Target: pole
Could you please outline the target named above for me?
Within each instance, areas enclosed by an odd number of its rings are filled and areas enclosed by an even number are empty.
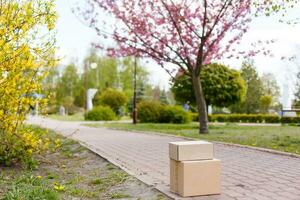
[[[136,124],[137,122],[137,94],[136,89],[137,85],[136,81],[137,83],[137,59],[135,56],[134,61],[134,89],[133,104],[133,124]]]
[[[86,113],[87,111],[88,106],[87,108],[88,101],[87,103],[88,100],[87,98],[88,82],[88,73],[87,75],[88,71],[88,62],[87,60],[84,64],[84,102],[85,104],[84,106]]]

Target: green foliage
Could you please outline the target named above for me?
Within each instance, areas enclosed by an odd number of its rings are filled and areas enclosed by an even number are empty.
[[[159,123],[170,123],[181,124],[188,123],[191,121],[191,117],[189,113],[184,110],[181,106],[171,106],[165,105],[167,106],[162,106],[162,108],[160,111]]]
[[[159,122],[160,114],[162,107],[162,106],[160,103],[152,101],[143,101],[145,102],[140,102],[137,107],[138,119],[143,123],[155,122]]]
[[[299,109],[300,105],[300,71],[297,75],[297,78],[296,91],[294,95],[295,95],[295,98],[293,104],[294,107],[298,107]]]
[[[268,113],[268,109],[269,110],[272,103],[272,96],[266,95],[262,96],[261,95],[260,102],[260,112],[263,113]]]
[[[9,187],[9,188],[4,197],[3,200],[19,200],[24,199],[37,200],[60,200],[59,195],[49,183],[48,181],[31,175],[25,175],[17,178]]]
[[[59,111],[59,107],[56,105],[47,105],[47,107],[45,111],[46,114],[50,115],[57,114]]]
[[[210,115],[209,117],[209,121],[214,122],[229,122],[254,123],[280,123],[280,117],[276,115],[270,115],[252,114],[219,114],[215,115]]]
[[[134,59],[129,57],[120,61],[122,66],[119,70],[119,85],[122,89],[128,98],[129,97],[133,96],[133,88],[134,68]],[[137,93],[138,101],[139,101],[143,100],[146,93],[146,88],[150,87],[149,80],[149,72],[142,66],[138,60],[137,61],[137,67],[136,71],[137,75],[137,81],[136,79],[137,85]]]
[[[116,119],[116,115],[110,107],[106,106],[100,106],[93,108],[93,109],[85,114],[85,120],[96,121],[107,121],[114,120]]]
[[[120,110],[127,102],[127,98],[123,92],[110,88],[109,88],[99,95],[95,97],[95,105],[101,105],[108,106],[117,114],[121,113],[120,112]]]
[[[260,77],[262,84],[263,95],[265,96],[269,96],[272,98],[272,102],[271,102],[270,106],[275,106],[279,104],[280,90],[280,89],[276,80],[276,79],[273,74],[269,73],[265,73],[267,74],[264,74]]]
[[[161,90],[160,97],[160,102],[163,104],[168,105],[169,104],[167,95],[165,90],[163,90],[162,92]]]
[[[247,87],[247,91],[245,99],[243,102],[238,103],[231,107],[231,111],[234,113],[245,113],[249,114],[254,113],[258,113],[260,108],[260,99],[263,94],[263,87],[262,82],[252,62],[245,62],[242,64],[241,73],[242,77],[246,82]]]
[[[152,101],[146,101],[138,104],[138,117],[141,123],[147,123],[187,123],[191,121],[191,118],[188,112],[186,112],[183,108],[179,106],[175,106],[165,105],[158,102]]]
[[[200,76],[202,85],[204,92],[207,105],[213,105],[219,107],[227,107],[235,103],[242,101],[244,97],[246,91],[245,84],[238,71],[230,69],[224,65],[216,64],[211,64],[203,69]],[[175,96],[176,101],[182,104],[189,102],[193,105],[197,104],[193,88],[191,79],[187,76],[183,76],[176,79],[171,89]]]
[[[84,111],[84,109],[77,106],[73,104],[72,105],[65,107],[66,111],[66,114],[71,115],[75,115],[76,114]]]
[[[75,94],[76,94],[77,85],[79,84],[79,76],[77,73],[77,69],[75,65],[74,64],[70,64],[65,68],[61,78],[58,81],[56,94],[57,102],[59,105],[68,106],[71,104],[73,104]],[[70,99],[66,105],[66,97]]]
[[[300,124],[300,117],[282,117],[282,118],[277,115],[257,114],[212,114],[214,115],[209,115],[209,121],[212,122],[221,122],[240,123],[273,123],[292,124]],[[192,121],[198,121],[198,113],[191,113]]]
[[[286,124],[300,124],[300,117],[282,117],[281,119],[281,123]]]
[[[20,163],[24,166],[30,169],[34,169],[36,167],[37,163],[33,156],[38,154],[49,149],[53,149],[48,145],[51,145],[51,139],[45,136],[45,130],[31,127],[24,126],[18,128],[18,134],[13,133],[7,136],[5,132],[0,129],[0,136],[1,140],[0,151],[0,165],[9,166],[15,165],[16,163]]]
[[[1,98],[0,105],[0,165],[12,165],[21,162],[29,167],[34,165],[32,157],[33,153],[36,153],[42,149],[45,141],[39,134],[35,134],[32,130],[24,126],[24,122],[29,111],[29,108],[39,103],[40,109],[44,107],[47,99],[37,98],[41,92],[41,85],[42,81],[47,75],[49,70],[56,65],[55,56],[55,37],[54,28],[56,19],[55,4],[53,0],[38,1],[30,0],[23,1],[19,0],[0,1],[0,85],[0,94]]]

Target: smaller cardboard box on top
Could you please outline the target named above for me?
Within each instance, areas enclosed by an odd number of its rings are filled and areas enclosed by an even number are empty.
[[[172,142],[169,144],[170,164],[170,185],[171,191],[180,195],[184,197],[193,196],[198,196],[220,194],[220,182],[221,164],[220,160],[214,159],[214,153],[213,144],[208,142],[202,141],[191,141],[189,142]]]

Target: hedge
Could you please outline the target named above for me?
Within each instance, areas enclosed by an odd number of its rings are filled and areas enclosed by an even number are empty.
[[[281,123],[286,124],[300,124],[300,117],[299,116],[297,117],[285,117],[281,118]]]
[[[186,112],[182,107],[178,106],[162,105],[161,103],[152,101],[145,101],[140,103],[139,103],[137,108],[138,112],[138,118],[141,123],[169,123],[182,124],[187,123],[191,121],[190,113]]]
[[[212,114],[214,115],[209,115],[209,121],[212,122],[226,122],[245,123],[277,123],[290,124],[294,123],[295,124],[300,123],[300,117],[281,117],[277,115],[254,114]],[[196,113],[192,113],[192,117],[193,121],[198,121],[198,114]]]

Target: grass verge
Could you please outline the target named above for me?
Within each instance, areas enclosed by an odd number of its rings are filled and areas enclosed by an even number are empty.
[[[63,121],[84,121],[84,113],[77,113],[73,115],[62,115],[64,116],[56,114],[49,115],[46,117],[49,117],[51,119]]]
[[[36,155],[39,165],[35,170],[24,169],[19,166],[9,167],[4,167],[0,166],[0,200],[44,200],[77,199],[118,199],[122,198],[131,199],[151,199],[155,200],[161,198],[162,194],[139,181],[97,155],[85,148],[75,141],[61,137],[53,132],[47,132],[46,130],[34,127],[34,130],[40,132],[46,132],[53,140],[60,139],[61,144],[56,151],[47,152],[42,155]],[[168,198],[163,196],[164,200]]]
[[[264,148],[282,151],[291,153],[300,154],[300,127],[294,126],[240,126],[235,124],[217,125],[209,125],[210,134],[200,135],[198,133],[198,124],[194,123],[180,125],[176,124],[136,124],[138,125],[119,123],[107,123],[102,125],[100,124],[91,124],[86,126],[100,127],[103,126],[107,128],[122,130],[132,131],[155,132],[163,133],[172,135],[181,136],[194,139],[201,139],[211,141],[215,141],[245,145]]]

